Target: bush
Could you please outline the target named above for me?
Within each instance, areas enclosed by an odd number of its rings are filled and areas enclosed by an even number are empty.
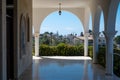
[[[59,57],[61,55],[64,56],[66,55],[66,51],[67,45],[63,43],[61,43],[57,45],[57,51]]]
[[[88,49],[88,56],[91,56],[89,57],[93,58],[93,46],[89,46]]]
[[[106,50],[106,48],[104,47],[100,47],[98,53],[97,60],[98,58],[98,63],[104,67],[105,67],[106,61],[106,56],[105,58],[106,54],[105,56]]]
[[[120,77],[120,68],[119,70],[120,66],[120,56],[114,55],[114,73],[118,76]]]
[[[38,53],[42,56],[83,56],[84,54],[84,49],[83,45],[75,46],[68,45],[63,43],[58,44],[57,46],[53,46],[43,45],[45,44],[40,45],[40,53]]]
[[[118,76],[120,77],[120,68],[119,70],[120,66],[120,56],[116,55],[114,55],[114,73]],[[114,49],[114,53],[120,54],[120,49]]]
[[[98,59],[98,63],[104,67],[105,67],[106,61],[106,53],[105,55],[106,51],[106,48],[105,47],[101,47],[100,46],[99,51],[97,58]],[[113,69],[115,74],[120,77],[120,69],[119,71],[120,65],[120,56],[118,56],[114,55],[114,68]],[[116,49],[114,49],[114,53],[116,53],[120,54],[120,50]]]
[[[50,55],[51,50],[50,52],[50,47],[48,45],[43,44],[39,46],[41,47],[40,48],[39,53],[40,51],[39,55],[46,56],[50,56],[51,54]]]
[[[115,48],[114,51],[114,53],[116,53],[120,54],[120,49]]]

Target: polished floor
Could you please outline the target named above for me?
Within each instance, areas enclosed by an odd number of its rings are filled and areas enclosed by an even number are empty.
[[[33,57],[33,62],[32,67],[25,72],[23,78],[22,76],[22,80],[120,80],[120,79],[115,76],[111,77],[112,76],[105,76],[105,69],[102,67],[96,64],[92,64],[91,58],[87,57],[62,57],[64,56],[59,57],[55,56],[57,57],[48,57],[50,56],[46,57],[45,56],[41,57]]]

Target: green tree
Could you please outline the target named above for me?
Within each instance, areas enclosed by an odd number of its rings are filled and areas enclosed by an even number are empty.
[[[52,37],[53,33],[51,32],[50,31],[51,40],[50,41],[52,46]]]
[[[115,37],[115,42],[118,44],[120,44],[120,34],[119,36]]]
[[[92,35],[92,30],[89,30],[89,34]]]
[[[82,31],[80,35],[80,36],[84,36]]]

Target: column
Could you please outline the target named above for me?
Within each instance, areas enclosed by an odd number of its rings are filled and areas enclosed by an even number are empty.
[[[39,56],[39,33],[35,33],[35,55],[36,57]]]
[[[7,64],[6,61],[7,63],[6,59],[7,55],[6,57],[6,0],[0,0],[0,80],[7,80]]]
[[[84,56],[88,56],[88,39],[89,33],[85,33],[84,36]]]
[[[112,76],[113,74],[113,40],[116,33],[116,31],[110,32],[107,31],[103,32],[105,36],[106,40],[106,75],[108,76]]]
[[[99,36],[99,32],[93,32],[93,63],[97,63],[97,59],[98,51],[99,50],[98,47],[98,42]]]

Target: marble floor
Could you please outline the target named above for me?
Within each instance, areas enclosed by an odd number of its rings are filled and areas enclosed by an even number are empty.
[[[51,57],[47,56],[48,57],[44,56],[41,56],[43,57],[33,57],[33,63],[31,67],[27,70],[26,71],[24,74],[24,76],[20,79],[23,80],[120,80],[120,78],[119,78],[114,75],[113,77],[109,76],[105,76],[105,69],[102,67],[96,64],[92,64],[92,59],[89,57],[68,57],[60,56],[62,57],[55,56]]]

